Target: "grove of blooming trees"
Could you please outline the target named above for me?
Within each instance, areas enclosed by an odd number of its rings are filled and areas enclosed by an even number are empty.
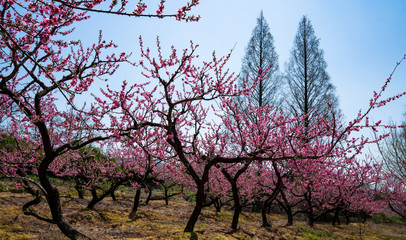
[[[2,123],[0,143],[0,177],[13,179],[33,197],[22,208],[25,214],[58,226],[62,233],[71,239],[90,239],[73,227],[65,218],[58,187],[51,184],[50,176],[62,177],[73,182],[80,198],[85,190],[92,193],[87,208],[97,208],[97,203],[113,194],[120,185],[126,184],[134,187],[134,203],[128,214],[131,219],[136,215],[142,189],[148,189],[150,194],[158,184],[165,189],[163,199],[168,200],[173,193],[166,191],[172,186],[195,194],[194,208],[185,224],[185,232],[193,232],[202,208],[214,205],[218,212],[228,199],[235,212],[230,227],[236,231],[240,214],[248,205],[262,212],[264,226],[272,225],[267,218],[268,209],[276,203],[286,212],[288,224],[293,224],[293,215],[305,213],[310,225],[326,214],[338,215],[345,211],[379,212],[390,207],[398,211],[406,209],[404,181],[384,172],[382,166],[366,159],[360,154],[366,144],[379,141],[389,134],[380,135],[375,139],[350,135],[364,128],[376,129],[383,126],[380,122],[370,124],[367,117],[370,112],[404,95],[404,92],[389,99],[381,99],[381,94],[389,83],[392,76],[387,79],[382,88],[371,97],[369,108],[347,124],[337,115],[332,102],[324,102],[323,113],[309,110],[297,115],[268,104],[258,104],[251,94],[261,83],[269,67],[260,67],[256,76],[245,78],[229,72],[226,65],[231,55],[217,56],[214,52],[210,60],[199,60],[198,45],[191,42],[187,49],[181,50],[172,47],[168,56],[162,54],[160,42],[146,43],[139,39],[141,58],[132,60],[129,53],[116,52],[116,45],[103,39],[101,33],[95,43],[85,46],[79,39],[68,39],[75,25],[85,23],[89,13],[130,16],[135,21],[140,17],[153,17],[152,22],[164,18],[174,18],[180,21],[196,21],[200,18],[188,13],[199,4],[198,0],[187,1],[174,12],[165,12],[165,1],[161,0],[156,10],[141,1],[131,5],[124,1],[26,1],[0,0],[0,116]],[[108,80],[121,64],[130,64],[143,70],[142,76],[122,82],[120,87],[104,87],[84,106],[77,97],[87,94],[94,81]],[[41,201],[47,201],[50,215],[44,216],[37,213],[34,207]],[[234,100],[240,96],[244,96],[244,103]]]

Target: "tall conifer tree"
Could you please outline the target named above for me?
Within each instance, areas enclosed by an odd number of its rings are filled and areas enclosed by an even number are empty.
[[[271,35],[269,26],[264,17],[262,10],[257,20],[257,26],[253,29],[251,38],[246,49],[245,55],[242,60],[241,79],[247,79],[248,84],[252,84],[258,76],[261,76],[262,81],[259,81],[255,89],[251,93],[253,104],[257,106],[264,106],[270,104],[274,105],[280,103],[280,99],[279,92],[280,88],[279,84],[281,83],[279,73],[278,55],[275,50],[273,35]],[[243,81],[241,81],[241,85],[243,85]]]
[[[297,114],[306,114],[311,113],[309,117],[316,113],[323,115],[330,115],[330,108],[328,103],[330,103],[333,109],[336,114],[340,112],[338,104],[338,99],[335,93],[335,89],[326,70],[327,64],[324,58],[324,51],[319,48],[319,40],[315,35],[313,27],[309,19],[304,15],[300,22],[294,41],[294,45],[291,51],[291,55],[286,67],[286,78],[288,86],[288,97],[292,111]]]

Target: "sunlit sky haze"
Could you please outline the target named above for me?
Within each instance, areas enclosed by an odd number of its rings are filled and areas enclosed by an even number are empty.
[[[267,0],[253,0],[249,1],[235,0],[201,0],[200,4],[191,13],[202,16],[200,21],[191,23],[179,22],[173,19],[166,19],[115,17],[104,15],[96,15],[84,24],[79,25],[72,36],[87,41],[96,41],[99,29],[103,30],[104,39],[116,41],[120,50],[133,52],[132,60],[137,60],[139,53],[138,36],[142,36],[145,45],[154,49],[156,45],[156,37],[159,36],[163,49],[168,49],[172,44],[179,50],[188,46],[191,40],[200,46],[198,52],[201,60],[209,60],[214,49],[218,55],[225,55],[233,48],[232,55],[228,67],[237,74],[241,68],[241,60],[259,14],[263,10],[264,16],[270,27],[270,31],[274,38],[276,50],[279,55],[279,64],[282,71],[290,55],[290,52],[300,19],[305,15],[311,20],[316,35],[320,40],[320,47],[325,51],[325,59],[328,65],[327,70],[336,89],[346,121],[352,120],[360,109],[366,109],[374,91],[379,91],[384,82],[392,71],[397,61],[401,60],[406,52],[406,1],[402,0],[381,1],[375,0],[289,0],[285,1]],[[373,120],[401,121],[406,101],[406,97],[393,104],[372,113]],[[390,85],[386,96],[406,90],[406,61],[398,69]],[[115,78],[118,84],[125,79],[130,80],[139,78],[140,69],[123,69]],[[166,5],[169,12],[179,6],[183,1],[168,0]],[[151,9],[155,10],[159,1],[146,1]]]

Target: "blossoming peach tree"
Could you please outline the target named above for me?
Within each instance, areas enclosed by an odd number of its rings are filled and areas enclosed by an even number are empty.
[[[50,183],[48,176],[49,167],[57,157],[69,151],[79,149],[89,144],[113,137],[109,132],[92,131],[102,126],[100,115],[95,115],[92,110],[78,105],[75,101],[75,96],[85,93],[97,78],[106,78],[113,74],[120,64],[127,61],[128,54],[124,53],[104,54],[117,47],[114,43],[103,40],[101,33],[96,43],[86,47],[79,41],[68,38],[75,25],[89,18],[89,12],[123,15],[135,17],[150,17],[165,18],[172,17],[178,20],[198,20],[198,17],[188,15],[189,11],[198,4],[198,0],[189,1],[172,14],[164,14],[165,0],[161,1],[156,12],[148,13],[147,5],[141,1],[137,2],[134,9],[128,9],[127,1],[113,1],[109,3],[105,1],[25,1],[3,0],[0,3],[0,79],[1,117],[10,125],[17,125],[19,136],[29,145],[37,149],[38,155],[31,155],[21,161],[33,162],[33,173],[38,174],[40,192],[36,194],[36,199],[41,195],[45,196],[51,213],[50,219],[30,211],[33,216],[57,225],[64,234],[71,239],[88,238],[73,228],[63,217],[58,189]],[[28,178],[23,169],[23,165],[2,162],[2,174],[12,174],[19,178]],[[69,106],[70,110],[66,111],[57,106],[57,98],[60,104]],[[8,166],[19,169],[9,171]]]

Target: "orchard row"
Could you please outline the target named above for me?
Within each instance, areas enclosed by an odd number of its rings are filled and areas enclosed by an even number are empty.
[[[363,159],[361,153],[366,144],[379,141],[389,134],[383,134],[372,140],[364,137],[353,137],[353,133],[366,128],[374,131],[383,126],[380,122],[370,124],[367,117],[370,112],[406,94],[405,93],[386,99],[380,99],[392,77],[389,77],[380,91],[373,95],[367,110],[348,123],[342,123],[335,114],[319,114],[315,112],[299,115],[290,114],[272,106],[253,106],[248,93],[262,80],[263,70],[252,84],[243,84],[247,88],[241,89],[237,86],[238,76],[230,73],[225,66],[231,55],[218,57],[213,53],[211,61],[198,61],[197,46],[192,43],[188,49],[177,51],[173,46],[168,57],[163,56],[158,40],[155,54],[140,40],[141,58],[131,63],[129,54],[115,52],[116,44],[104,41],[101,33],[97,42],[85,48],[81,41],[68,40],[72,27],[85,21],[89,12],[141,17],[173,18],[189,21],[199,19],[187,13],[200,2],[193,0],[172,14],[164,14],[165,0],[161,1],[155,13],[147,14],[148,6],[140,1],[133,10],[128,11],[127,1],[113,1],[109,7],[103,1],[0,1],[0,46],[0,116],[3,123],[0,169],[1,176],[13,178],[33,196],[33,200],[23,206],[24,213],[58,226],[62,233],[72,239],[89,238],[73,228],[64,218],[58,188],[50,183],[49,175],[73,178],[79,192],[87,189],[92,192],[91,208],[123,183],[130,183],[138,192],[151,181],[169,186],[175,184],[195,193],[195,206],[185,227],[186,232],[192,232],[203,207],[211,202],[218,204],[219,199],[228,198],[233,200],[234,212],[232,228],[237,229],[239,215],[246,204],[259,201],[263,203],[263,225],[268,225],[265,212],[270,205],[276,201],[284,208],[291,224],[293,215],[298,211],[306,212],[310,225],[322,215],[344,211],[378,212],[390,208],[403,215],[406,199],[404,181],[382,171],[382,166]],[[95,80],[109,80],[120,64],[129,64],[143,69],[142,77],[122,83],[121,87],[101,87],[99,96],[88,92]],[[33,208],[44,198],[49,206],[50,217],[39,215]],[[100,194],[98,185],[108,182],[110,189]],[[85,106],[80,104],[79,95],[92,97]],[[248,96],[243,105],[235,98],[242,95]],[[131,216],[136,215],[136,199]],[[38,175],[39,181],[32,180],[31,175]]]

